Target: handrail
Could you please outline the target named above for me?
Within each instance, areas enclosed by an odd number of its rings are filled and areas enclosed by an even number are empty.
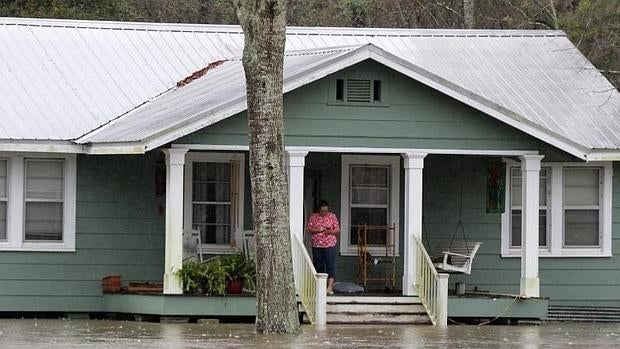
[[[302,304],[311,323],[321,326],[326,325],[326,292],[327,274],[317,273],[315,268],[304,244],[300,237],[292,233],[292,249],[294,277],[297,294],[300,298]]]
[[[417,290],[419,299],[425,308],[430,319],[433,324],[440,327],[447,327],[448,282],[449,274],[438,273],[433,264],[422,242],[419,237],[413,236],[415,254],[417,263],[416,278],[416,282],[415,286]]]

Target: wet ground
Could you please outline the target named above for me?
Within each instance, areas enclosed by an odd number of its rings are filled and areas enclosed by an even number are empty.
[[[428,326],[375,326],[331,325],[325,330],[318,330],[310,326],[304,326],[302,335],[296,336],[273,336],[255,335],[252,324],[175,324],[94,320],[32,320],[0,319],[0,348],[168,348],[267,348],[271,349],[290,348],[466,348],[620,348],[620,324],[547,323],[542,325],[512,326],[473,326],[453,325],[444,331]]]

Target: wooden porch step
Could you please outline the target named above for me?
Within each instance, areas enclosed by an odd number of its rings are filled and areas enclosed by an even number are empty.
[[[382,296],[329,296],[327,299],[327,322],[334,324],[429,324],[430,320],[427,315],[425,310],[418,297],[404,297],[400,296],[396,297]]]
[[[386,296],[327,296],[327,304],[421,304],[419,298],[414,296],[409,297],[401,296],[394,297]]]
[[[327,324],[431,324],[430,320],[426,314],[352,314],[327,314]]]
[[[365,304],[362,305],[358,304],[333,304],[327,303],[327,313],[347,313],[351,314],[362,313],[389,314],[427,314],[422,304]]]

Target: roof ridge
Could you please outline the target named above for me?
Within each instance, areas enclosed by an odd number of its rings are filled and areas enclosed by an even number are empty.
[[[367,36],[390,37],[516,37],[548,37],[567,36],[562,30],[504,29],[442,29],[420,28],[369,28],[347,27],[313,27],[287,26],[287,35],[317,35],[340,36]],[[146,22],[66,19],[33,18],[0,17],[0,25],[28,26],[39,27],[120,30],[134,31],[219,33],[242,34],[242,28],[237,25],[190,23],[168,23]]]
[[[348,45],[327,46],[319,48],[304,49],[296,50],[284,50],[284,56],[287,57],[299,56],[312,55],[316,55],[332,53],[341,52],[346,52],[350,51],[366,46],[373,45],[369,43],[364,44]]]

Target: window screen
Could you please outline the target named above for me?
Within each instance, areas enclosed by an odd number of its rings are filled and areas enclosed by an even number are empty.
[[[600,230],[599,224],[600,208],[600,168],[566,168],[564,172],[564,244],[566,247],[577,246],[598,246]]]
[[[60,241],[63,239],[64,173],[63,168],[64,160],[52,160],[30,159],[25,161],[25,240],[30,241],[36,241],[40,240],[49,241]]]

